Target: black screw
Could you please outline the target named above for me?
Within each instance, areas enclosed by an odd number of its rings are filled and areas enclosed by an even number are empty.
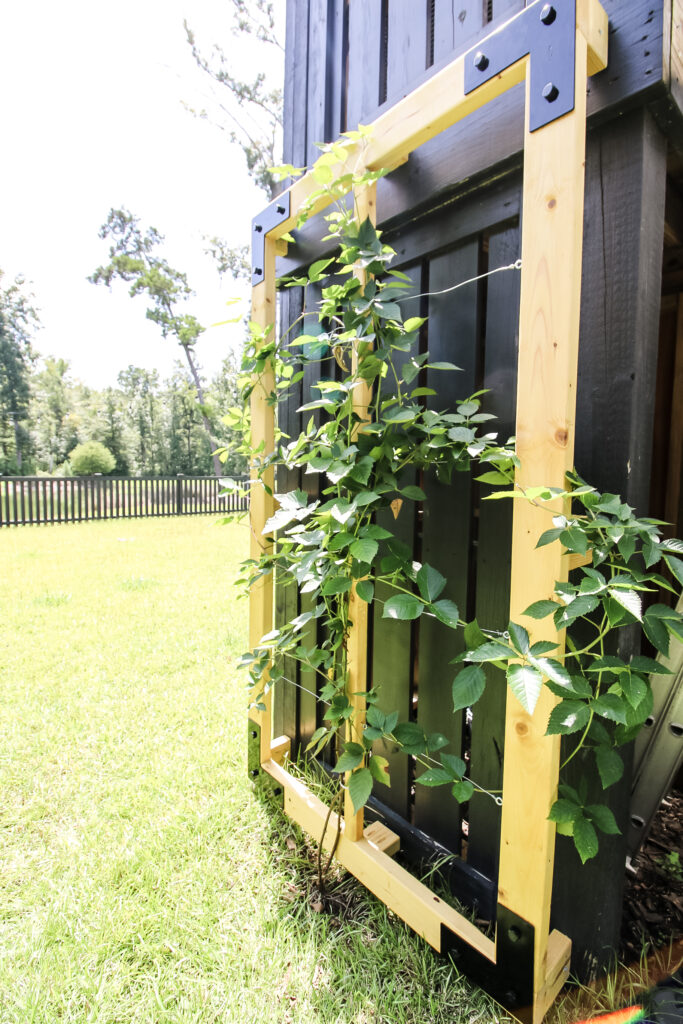
[[[255,276],[260,276],[264,273],[263,272],[262,268],[258,267],[255,267],[253,272]]]
[[[280,205],[278,205],[276,209],[277,209],[277,213],[280,215],[284,215],[286,211],[284,206]]]
[[[257,778],[260,773],[260,769],[253,769],[249,772],[252,778]]]
[[[521,937],[521,932],[519,928],[515,926],[513,926],[508,929],[508,937],[510,942],[515,943],[519,941]]]
[[[546,25],[550,25],[556,20],[557,13],[554,7],[550,4],[545,4],[541,10],[540,17],[541,22]]]
[[[483,71],[487,69],[489,65],[489,60],[483,52],[479,51],[475,54],[474,61],[474,67],[479,70]]]
[[[282,788],[280,787],[275,787],[273,791],[273,794],[277,797],[279,797],[282,793]]]
[[[543,97],[549,102],[554,102],[559,95],[559,90],[555,84],[551,82],[547,82],[542,91]]]
[[[261,233],[263,229],[262,225],[258,224],[254,226],[254,230],[259,233]]]
[[[258,737],[258,732],[255,730],[251,730],[250,733],[250,738],[255,741]]]

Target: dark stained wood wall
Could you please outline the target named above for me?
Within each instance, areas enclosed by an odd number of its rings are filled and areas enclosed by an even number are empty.
[[[659,116],[668,103],[663,62],[664,4],[602,0],[610,18],[610,62],[607,70],[589,82],[589,122],[586,182],[585,251],[576,443],[576,468],[601,489],[617,491],[645,514],[649,487],[664,209],[665,142],[647,106]],[[359,122],[366,123],[523,5],[522,0],[349,0],[288,0],[285,100],[285,159],[299,166],[316,158],[315,141],[328,141]],[[405,165],[379,184],[378,213],[401,268],[412,276],[417,292],[435,291],[515,259],[519,251],[523,95],[519,87],[419,149]],[[452,751],[468,750],[473,778],[488,789],[501,788],[505,682],[491,669],[487,692],[469,724],[460,715],[444,720],[451,680],[447,665],[458,645],[438,623],[389,624],[377,614],[371,626],[370,667],[388,705],[450,735]],[[450,489],[429,479],[421,481],[430,498],[416,516],[393,523],[425,561],[433,560],[449,579],[450,594],[464,613],[501,630],[507,625],[510,509],[483,501],[485,489],[466,478]],[[500,434],[505,438],[514,432],[519,274],[507,272],[428,302],[430,351],[463,367],[463,372],[438,383],[441,408],[481,386],[491,388],[484,407],[497,415]],[[625,847],[620,837],[604,837],[599,858],[582,868],[569,840],[558,838],[552,924],[573,937],[575,970],[586,976],[593,967],[606,964],[618,940]],[[391,792],[380,795],[406,823],[462,857],[496,887],[499,811],[489,797],[478,794],[460,810],[443,791],[415,787],[410,763],[396,758]],[[316,726],[315,701],[292,686],[276,703],[276,727],[303,742]],[[314,222],[303,230],[279,269],[284,272],[304,265],[326,252],[321,225]],[[629,779],[608,792],[622,828],[628,811]],[[292,321],[301,309],[303,294],[290,290],[283,299],[283,325]],[[279,614],[298,606],[292,589],[278,592]],[[280,413],[292,431],[297,430],[296,398]],[[315,690],[315,680],[296,678],[299,683]]]

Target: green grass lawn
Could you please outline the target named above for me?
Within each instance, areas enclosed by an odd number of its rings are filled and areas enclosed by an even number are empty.
[[[246,691],[233,663],[246,644],[247,606],[231,585],[249,538],[244,525],[216,526],[210,517],[2,529],[0,538],[0,1024],[47,1024],[72,1022],[182,1024],[215,1022],[274,1024],[488,1024],[509,1019],[351,879],[337,879],[337,911],[317,914],[309,894],[314,882],[309,850],[298,830],[256,802],[246,779]]]

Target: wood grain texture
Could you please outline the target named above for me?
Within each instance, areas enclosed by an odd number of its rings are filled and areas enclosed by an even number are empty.
[[[390,106],[409,92],[415,79],[425,72],[427,61],[427,13],[426,0],[390,0],[389,9],[387,79],[387,101]]]
[[[516,426],[517,452],[522,463],[515,480],[523,489],[540,481],[561,488],[573,461],[581,283],[585,144],[585,94],[582,87],[587,75],[587,46],[577,31],[576,62],[576,101],[574,111],[534,133],[527,132],[524,164],[522,246],[523,276],[521,282]],[[498,901],[535,926],[535,992],[542,990],[546,973],[545,959],[550,918],[555,830],[547,817],[557,792],[560,738],[545,736],[548,716],[556,700],[545,687],[531,716],[511,694],[507,699]],[[535,547],[538,537],[547,527],[549,512],[519,500],[513,510],[510,619],[525,624],[533,640],[557,640],[553,626],[526,619],[521,613],[536,599],[552,596],[555,581],[567,577],[560,546]]]
[[[353,843],[342,833],[336,855],[336,859],[436,950],[440,950],[442,924],[463,938],[491,962],[495,961],[495,949],[493,941],[487,938],[465,917],[449,906],[388,856],[365,838]],[[328,809],[300,780],[294,778],[283,768],[274,761],[268,761],[263,767],[285,790],[285,813],[295,821],[316,841],[320,841]],[[337,829],[337,815],[333,813],[323,840],[323,848],[331,849]]]
[[[372,0],[372,2],[351,2],[349,9],[349,59],[347,105],[347,127],[352,128],[361,123],[368,123],[374,116],[379,105],[381,6],[380,0]]]
[[[484,5],[482,0],[436,0],[434,8],[434,62],[438,64],[467,48],[475,37],[482,32],[483,27]]]
[[[254,449],[263,444],[265,453],[272,452],[274,444],[274,410],[267,402],[268,395],[274,390],[274,377],[272,371],[265,372],[252,391],[251,402],[251,436]],[[275,267],[275,244],[272,238],[266,237],[264,257],[265,281],[252,290],[252,321],[263,329],[274,328],[276,316]],[[273,575],[263,576],[250,588],[249,605],[249,642],[252,649],[258,645],[261,639],[273,627]],[[250,504],[250,557],[256,560],[265,552],[271,551],[272,547],[263,537],[263,526],[274,513],[275,505],[273,495],[267,493],[257,480],[256,472],[253,468]],[[261,761],[269,760],[272,735],[272,692],[264,696],[262,701],[266,709],[262,711],[250,710],[249,715],[261,728]],[[263,477],[272,493],[274,483],[272,468]]]
[[[285,70],[283,112],[283,157],[285,162],[298,166],[305,165],[307,160],[307,89],[308,67],[308,0],[287,0],[286,17]]]

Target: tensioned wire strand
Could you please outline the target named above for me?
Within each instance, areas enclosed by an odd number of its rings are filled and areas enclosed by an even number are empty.
[[[415,295],[409,294],[394,300],[398,302],[408,301],[425,297],[432,297],[447,294],[455,291],[468,285],[490,277],[501,272],[513,270],[521,270],[522,266],[522,260],[518,258],[515,262],[505,266],[498,267],[449,287],[438,291],[420,293]]]

